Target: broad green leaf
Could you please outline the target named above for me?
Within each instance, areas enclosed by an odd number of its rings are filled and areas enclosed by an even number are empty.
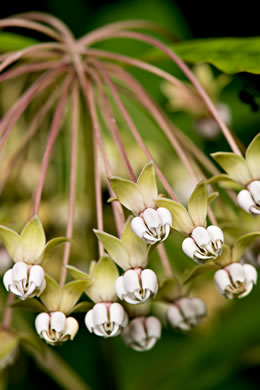
[[[214,201],[219,195],[219,193],[217,192],[212,192],[208,197],[208,203],[210,203]]]
[[[128,269],[129,267],[129,257],[127,249],[121,241],[121,240],[114,236],[102,231],[94,230],[95,233],[99,240],[103,245],[105,249],[114,261],[124,270]]]
[[[93,303],[85,301],[83,302],[81,302],[74,306],[73,310],[73,314],[75,312],[82,312],[86,313],[87,312],[93,307]]]
[[[194,229],[194,225],[186,208],[179,203],[169,199],[165,199],[159,198],[155,200],[155,202],[158,207],[165,207],[171,212],[173,220],[172,225],[173,229],[174,229],[182,233],[182,234],[189,235],[192,231]]]
[[[42,294],[40,295],[40,299],[49,311],[55,311],[59,310],[59,306],[61,294],[61,289],[56,281],[51,277],[47,274],[45,274],[46,283],[46,287]]]
[[[78,280],[88,280],[89,282],[93,281],[89,274],[86,273],[80,270],[73,266],[69,265],[67,265],[66,268],[70,274],[73,278],[73,279]]]
[[[148,245],[141,239],[134,234],[131,228],[131,222],[132,218],[129,217],[125,225],[123,233],[121,239],[121,241],[126,249],[128,256],[128,262],[127,269],[134,267],[139,267],[146,268],[148,261]]]
[[[205,181],[203,180],[197,185],[192,194],[189,200],[188,205],[188,211],[193,222],[195,226],[201,226],[206,227],[207,207],[207,190]]]
[[[64,286],[61,291],[61,294],[59,308],[64,314],[68,315],[72,312],[74,307],[82,294],[92,283],[92,281],[86,280],[75,280],[64,285]]]
[[[106,301],[114,301],[117,299],[116,296],[114,286],[116,280],[119,276],[118,270],[114,262],[107,256],[103,256],[98,262],[95,270],[94,279],[94,283],[89,287],[86,290],[87,295],[96,303]]]
[[[251,176],[245,159],[242,157],[233,153],[229,152],[217,152],[210,155],[218,162],[218,163],[228,174],[232,179],[244,185],[248,183],[251,179]]]
[[[248,165],[249,170],[252,176],[252,178],[256,179],[260,179],[260,132],[252,141],[248,147],[246,153],[246,161]]]
[[[15,308],[19,308],[35,312],[42,312],[46,311],[46,309],[44,305],[39,301],[36,299],[27,299],[23,301],[21,300],[15,300],[12,304],[11,306]]]
[[[137,184],[128,180],[117,177],[110,177],[110,181],[112,188],[121,204],[131,211],[136,215],[143,211],[145,207],[142,193]]]
[[[147,163],[141,172],[138,178],[137,183],[142,192],[145,205],[145,207],[154,207],[154,203],[153,199],[157,198],[158,197],[158,193],[154,165],[152,161],[148,162],[150,163]]]
[[[217,270],[219,268],[214,263],[209,261],[205,264],[196,266],[193,268],[187,273],[186,274],[183,279],[183,284],[186,284],[190,282],[194,279],[203,274],[207,273],[211,271]]]
[[[232,253],[231,249],[228,245],[224,244],[222,248],[222,252],[220,256],[215,259],[214,262],[221,267],[223,267],[231,263],[232,261],[231,255]]]
[[[41,259],[45,259],[50,255],[51,251],[60,245],[64,244],[65,243],[71,241],[66,237],[59,237],[49,240],[45,246],[44,250],[41,256]]]
[[[22,255],[24,260],[29,263],[34,263],[34,260],[38,258],[41,254],[44,248],[46,241],[44,230],[41,222],[39,217],[36,214],[25,226],[20,236],[22,249]]]
[[[20,240],[20,238],[18,234],[14,231],[13,230],[1,225],[0,228],[0,238],[3,242],[11,258],[15,261],[16,261],[16,253],[19,246]]]
[[[242,236],[236,241],[232,249],[232,260],[233,262],[237,262],[240,261],[241,258],[246,250],[256,239],[260,237],[260,232],[252,232],[254,233],[249,233]]]
[[[0,32],[0,52],[6,52],[20,50],[27,47],[37,43],[38,42],[34,39],[20,35],[12,33],[6,32]]]
[[[214,176],[207,180],[207,183],[210,184],[220,183],[223,187],[228,188],[236,189],[240,190],[241,189],[241,185],[235,181],[229,176],[226,174],[222,174]]]

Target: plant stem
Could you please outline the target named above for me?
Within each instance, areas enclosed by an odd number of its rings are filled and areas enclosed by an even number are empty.
[[[11,325],[13,308],[11,307],[10,306],[14,300],[14,294],[10,293],[9,293],[7,298],[5,310],[3,316],[2,325],[2,329],[7,331],[8,330],[9,330]]]
[[[51,153],[59,132],[60,128],[67,97],[70,85],[73,77],[70,73],[65,80],[63,89],[61,95],[61,97],[54,115],[49,136],[43,158],[39,182],[35,193],[34,206],[34,214],[38,214],[42,193],[46,175],[50,157]]]
[[[164,269],[166,276],[170,278],[173,276],[172,268],[171,267],[167,253],[163,244],[162,243],[158,245],[157,248],[156,248],[161,260],[162,265]]]
[[[72,112],[71,135],[71,150],[70,173],[69,196],[69,200],[68,215],[66,237],[71,240],[72,236],[73,232],[73,221],[75,209],[76,182],[77,171],[77,167],[78,133],[79,111],[79,95],[78,86],[74,85],[72,93]],[[60,287],[63,287],[66,279],[67,272],[66,267],[69,261],[70,252],[71,248],[71,241],[69,241],[65,245],[63,260],[63,266],[61,270]]]

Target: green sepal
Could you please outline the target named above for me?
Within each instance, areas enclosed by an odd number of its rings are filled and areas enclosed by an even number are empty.
[[[144,303],[133,305],[134,304],[130,304],[124,301],[122,303],[126,312],[127,312],[130,318],[134,318],[142,316],[146,316],[149,314],[151,307],[151,301],[149,300]]]
[[[93,282],[93,280],[90,275],[80,270],[73,266],[69,265],[67,265],[66,268],[72,277],[73,279],[78,280],[88,280],[89,282]]]
[[[228,245],[224,244],[223,245],[221,255],[217,257],[214,261],[219,267],[224,267],[228,265],[232,262],[232,250]]]
[[[245,159],[242,157],[233,153],[229,152],[217,152],[210,155],[218,162],[218,163],[228,174],[232,179],[243,185],[246,185],[252,178],[248,169],[248,167]]]
[[[246,161],[250,172],[253,179],[260,179],[260,169],[259,171],[260,163],[260,132],[252,141],[248,147],[246,153]]]
[[[219,192],[212,192],[208,197],[208,203],[210,203],[214,201],[219,195]]]
[[[17,336],[11,333],[0,329],[0,364],[2,360],[7,359],[8,361],[8,357],[12,355],[15,351],[18,346],[19,341]]]
[[[11,305],[11,307],[15,308],[19,308],[30,311],[35,312],[42,312],[46,311],[46,309],[45,307],[39,300],[35,299],[27,299],[23,301],[19,300],[15,300]]]
[[[0,225],[0,237],[4,244],[11,258],[15,261],[16,253],[20,243],[20,238],[18,234],[13,230],[6,227],[2,225]]]
[[[241,184],[240,184],[235,181],[229,176],[226,174],[221,174],[214,176],[207,180],[207,183],[210,184],[220,183],[222,187],[226,188],[230,188],[239,190],[242,188]]]
[[[58,246],[70,241],[71,240],[66,237],[56,237],[47,242],[41,255],[39,258],[39,263],[41,263],[48,258],[51,252]]]
[[[65,286],[61,289],[61,293],[59,305],[59,310],[65,314],[68,315],[73,311],[74,311],[74,307],[82,294],[90,285],[92,282],[91,283],[87,280],[76,280],[63,285]]]
[[[232,249],[232,262],[239,262],[241,258],[246,250],[256,239],[260,237],[260,232],[252,232],[254,233],[249,233],[242,236],[236,241]]]
[[[143,196],[144,202],[146,208],[150,207],[152,208],[154,207],[154,203],[153,199],[157,198],[158,196],[158,192],[155,173],[154,164],[152,160],[145,165],[138,178],[137,183],[141,191]]]
[[[98,262],[95,269],[94,276],[94,282],[86,289],[86,293],[94,303],[101,302],[109,302],[117,300],[114,287],[116,279],[120,276],[117,268],[114,262],[107,256],[103,256]]]
[[[124,270],[128,269],[129,267],[129,258],[128,253],[125,246],[124,245],[121,241],[121,240],[114,236],[105,232],[96,230],[94,228],[94,231],[96,235],[99,240],[103,245],[105,249],[113,260],[117,264]]]
[[[57,311],[59,310],[59,306],[61,295],[61,289],[57,282],[49,275],[45,273],[46,286],[45,290],[43,292],[40,297],[40,299],[45,306],[50,312],[53,311]]]
[[[207,263],[203,265],[199,265],[194,267],[185,274],[184,275],[182,283],[185,285],[189,283],[196,278],[211,271],[217,270],[219,268],[213,262],[209,261]]]
[[[80,302],[76,305],[75,305],[73,309],[73,313],[78,312],[82,312],[86,313],[87,312],[93,307],[93,303],[91,302],[83,301],[81,302]]]
[[[197,185],[192,193],[190,198],[188,202],[188,211],[193,222],[195,226],[201,226],[206,227],[207,207],[207,190],[205,180],[203,180]]]
[[[172,228],[176,230],[185,235],[189,235],[195,227],[188,212],[185,207],[178,203],[172,200],[168,199],[156,198],[155,202],[158,207],[165,207],[171,212],[173,221],[172,222]]]
[[[20,250],[17,250],[16,256],[20,257],[15,259],[15,261],[24,261],[28,263],[34,264],[34,260],[40,257],[41,253],[43,252],[46,241],[46,239],[43,227],[39,217],[35,214],[28,222],[23,229],[20,236]]]
[[[137,215],[145,209],[144,201],[143,199],[143,195],[140,189],[137,184],[129,180],[117,177],[111,177],[109,179],[113,190],[121,204],[132,212]]]
[[[176,279],[172,278],[167,278],[169,279],[164,280],[161,285],[156,296],[156,300],[163,301],[173,301],[176,297],[180,295],[180,286]]]
[[[169,303],[156,301],[152,301],[151,306],[151,310],[152,314],[156,316],[166,328],[167,325],[167,314],[169,307]]]

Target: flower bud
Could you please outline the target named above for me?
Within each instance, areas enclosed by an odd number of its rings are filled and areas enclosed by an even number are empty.
[[[57,311],[58,312],[53,312],[49,314],[47,313],[41,313],[36,317],[35,324],[36,330],[40,337],[44,339],[47,343],[53,346],[60,344],[68,340],[73,340],[75,336],[78,331],[79,327],[77,320],[72,317],[66,318],[65,314]]]
[[[121,331],[128,323],[128,317],[122,305],[116,302],[112,303],[97,303],[92,309],[88,311],[85,317],[85,323],[90,333],[94,333],[97,335],[105,338],[117,336]]]
[[[125,343],[133,349],[137,351],[147,351],[153,348],[153,347],[157,341],[161,336],[161,322],[155,317],[151,316],[149,317],[138,317],[132,320],[122,333],[122,337]]]
[[[157,277],[153,270],[147,269],[143,270],[139,268],[135,268],[127,271],[121,276],[116,280],[115,285],[116,294],[120,299],[125,301],[131,304],[137,304],[146,302],[148,299],[154,297],[157,293],[158,287]]]
[[[206,307],[203,301],[199,298],[193,297],[194,298],[182,297],[174,302],[174,303],[170,305],[167,313],[167,317],[168,321],[172,327],[178,329],[186,331],[196,326],[201,322],[202,318],[206,316],[207,312]]]
[[[255,267],[249,264],[233,263],[220,270],[215,273],[214,278],[217,290],[226,298],[231,299],[244,297],[250,293],[253,287],[257,280],[257,273]]]
[[[203,227],[199,226],[193,229],[191,236],[185,239],[182,244],[182,248],[184,252],[187,256],[191,258],[195,261],[202,264],[208,260],[217,258],[221,254],[222,250],[222,246],[224,241],[224,236],[222,230],[218,226],[211,225],[207,229]]]
[[[29,265],[23,262],[18,262],[10,269],[4,274],[3,282],[6,290],[11,292],[16,295],[21,299],[24,300],[28,298],[32,298],[38,296],[42,293],[46,286],[46,282],[44,276],[44,271],[42,267],[38,265]]]
[[[247,186],[247,190],[245,189],[239,192],[237,198],[239,206],[245,211],[250,214],[256,215],[260,215],[260,181],[258,180],[254,180]]]
[[[145,209],[141,216],[136,217],[132,219],[131,226],[132,230],[138,237],[142,239],[146,242],[152,245],[160,241],[164,241],[168,237],[172,223],[172,216],[169,210],[161,207],[156,210],[152,208]]]

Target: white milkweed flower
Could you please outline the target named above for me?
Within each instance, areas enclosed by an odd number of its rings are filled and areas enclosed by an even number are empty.
[[[210,259],[214,259],[218,257],[221,253],[224,240],[224,236],[222,230],[217,226],[212,225],[206,228],[198,226],[192,230],[191,237],[185,238],[182,244],[182,248],[184,252],[187,256],[191,258],[198,263],[203,263]]]
[[[125,301],[131,304],[137,304],[146,302],[150,298],[154,297],[157,293],[158,289],[158,283],[156,274],[152,270],[148,269],[135,268],[127,271],[115,281],[115,290],[117,295],[120,299]]]
[[[233,299],[237,297],[240,298],[247,296],[251,291],[254,285],[257,281],[257,273],[255,267],[249,264],[233,263],[219,270],[215,273],[214,278],[217,290],[226,298]]]
[[[56,311],[49,314],[47,313],[40,313],[36,318],[35,322],[35,326],[36,330],[40,337],[44,339],[47,343],[53,346],[60,344],[68,340],[73,340],[75,336],[78,331],[79,327],[77,320],[72,317],[66,317],[63,312]]]
[[[92,309],[88,311],[85,317],[85,322],[86,326],[90,332],[105,338],[118,336],[122,329],[126,327],[128,323],[128,316],[121,304],[115,302],[113,303],[97,303]]]
[[[191,298],[187,297],[182,297],[169,306],[167,313],[167,318],[170,325],[175,328],[182,330],[187,331],[196,326],[201,322],[202,318],[206,316],[207,312],[206,306],[203,301],[199,298],[195,297]]]
[[[38,265],[29,265],[23,262],[18,262],[4,274],[3,282],[6,290],[11,292],[16,295],[22,300],[35,297],[40,295],[44,290],[46,286],[45,275],[44,271],[42,267]]]
[[[160,206],[158,209],[148,208],[143,211],[139,216],[133,218],[131,222],[131,226],[132,230],[138,237],[142,239],[146,242],[150,244],[154,244],[160,241],[164,241],[169,235],[172,224],[172,216],[169,210]]]
[[[161,335],[161,323],[154,315],[149,317],[138,317],[132,320],[122,333],[122,338],[127,345],[128,345],[133,349],[137,351],[147,351],[153,348],[156,342],[160,339]]]
[[[238,203],[241,208],[245,211],[250,214],[250,213],[254,215],[260,215],[260,180],[255,180],[253,181],[247,185],[247,189],[244,189],[239,192],[237,198]]]

